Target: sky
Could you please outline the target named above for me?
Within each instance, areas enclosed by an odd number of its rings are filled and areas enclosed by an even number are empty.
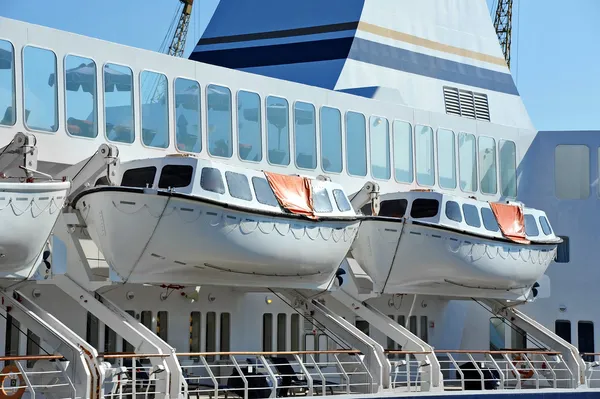
[[[513,11],[513,30],[511,71],[533,123],[538,130],[600,130],[600,45],[598,41],[600,34],[600,0],[515,0]],[[179,5],[178,0],[26,0],[0,0],[0,16],[12,18],[150,50],[159,50]],[[207,24],[219,0],[195,0],[186,46],[186,57],[190,53]],[[486,0],[490,9],[496,0]]]

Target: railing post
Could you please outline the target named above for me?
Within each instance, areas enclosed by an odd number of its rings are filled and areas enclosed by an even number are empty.
[[[309,358],[311,359],[313,364],[321,379],[322,385],[322,395],[326,397],[326,380],[324,375],[321,371],[320,367],[316,361],[315,360],[313,354],[308,354]]]
[[[273,382],[273,386],[271,392],[270,398],[278,397],[277,396],[277,391],[278,387],[277,378],[268,364],[264,355],[259,355],[258,357],[265,368],[266,370]]]
[[[237,371],[244,383],[244,399],[248,399],[248,381],[244,374],[243,373],[237,361],[233,355],[229,355],[229,357]]]
[[[299,354],[295,354],[294,356],[307,380],[308,392],[309,397],[314,395],[313,385],[313,381],[312,377],[308,371],[306,367]]]
[[[25,382],[31,394],[31,397],[35,398],[36,396],[35,391],[33,388],[33,386],[30,381],[29,378],[26,373],[19,361],[18,360],[14,362]]]
[[[337,366],[346,382],[346,391],[349,395],[350,393],[350,381],[349,377],[340,361],[339,362],[338,354],[333,353],[333,356],[337,365]]]

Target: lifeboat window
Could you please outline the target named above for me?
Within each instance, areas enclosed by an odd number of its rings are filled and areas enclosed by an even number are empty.
[[[130,187],[139,187],[144,188],[153,186],[154,181],[157,169],[155,166],[148,166],[150,167],[136,168],[130,169],[124,172],[121,183],[121,186]]]
[[[50,132],[56,132],[58,129],[58,94],[56,78],[57,68],[56,56],[54,52],[48,50],[30,46],[26,46],[23,50],[23,74],[24,96],[24,104],[27,111],[31,111],[31,118],[29,113],[25,115],[25,123],[28,128]],[[41,83],[46,79],[46,84]]]
[[[379,216],[389,217],[400,218],[404,217],[408,203],[407,199],[396,199],[392,200],[382,201],[380,209]],[[371,207],[369,203],[367,206],[370,212]]]
[[[313,186],[313,205],[315,212],[322,213],[329,213],[333,212],[333,208],[326,188],[323,187]]]
[[[158,185],[159,188],[169,188],[186,187],[190,185],[192,180],[193,171],[193,167],[190,165],[167,165],[162,168],[161,174]]]
[[[481,208],[481,215],[483,222],[484,227],[489,231],[495,232],[499,232],[499,227],[495,216],[490,208]]]
[[[290,161],[289,138],[289,108],[288,101],[284,98],[269,96],[266,100],[267,134],[268,160],[271,164],[282,165],[289,165]]]
[[[370,124],[370,132],[369,130],[370,142],[371,170],[371,174],[374,178],[379,179],[386,180],[390,179],[391,170],[390,165],[390,153],[389,149],[390,145],[389,132],[389,123],[386,118],[371,116],[369,120]]]
[[[545,216],[541,216],[540,215],[539,220],[543,233],[546,235],[550,235],[552,234],[552,230],[548,221],[546,217]]]
[[[224,183],[222,179],[220,171],[218,169],[209,167],[203,167],[201,174],[201,186],[204,190],[221,194],[225,193]]]
[[[467,225],[478,228],[481,227],[481,221],[479,217],[479,213],[477,208],[473,205],[467,204],[463,204],[462,206],[463,212]]]
[[[339,189],[334,189],[333,191],[333,195],[337,205],[339,211],[344,212],[350,211],[352,208],[343,191]]]
[[[446,206],[445,213],[447,218],[453,221],[459,222],[459,223],[463,221],[462,215],[459,204],[457,202],[453,201],[448,201],[446,202]]]
[[[394,173],[396,181],[406,183],[412,183],[414,179],[413,176],[413,158],[412,127],[410,123],[402,121],[396,120],[393,123],[393,149]]]
[[[525,224],[526,235],[530,237],[537,237],[539,234],[539,230],[534,217],[530,214],[526,214],[524,218]]]
[[[341,114],[338,109],[327,107],[321,107],[320,112],[320,132],[321,154],[321,159],[322,169],[327,172],[338,173],[342,172],[342,133]]]
[[[439,201],[435,199],[427,199],[421,198],[413,201],[410,214],[412,218],[428,218],[435,217],[438,213],[439,205]]]
[[[4,40],[0,40],[0,54],[5,53],[0,62],[0,69],[7,71],[0,74],[0,119],[0,125],[13,126],[16,122],[16,107],[14,63],[14,50],[12,44],[9,42]]]
[[[211,156],[215,156],[229,158],[232,156],[232,121],[231,98],[231,91],[226,87],[214,85],[209,85],[206,90],[208,113],[207,111],[208,134],[208,150]]]
[[[79,57],[72,55],[65,56],[64,64],[67,84],[65,86],[65,98],[67,125],[66,127],[68,133],[75,136],[92,138],[97,136],[98,131],[97,127],[96,106],[97,99],[96,64],[92,59]],[[72,75],[79,76],[79,79],[75,79]],[[88,71],[86,75],[83,71]]]
[[[125,66],[114,64],[105,64],[103,70],[104,103],[105,125],[105,134],[108,140],[116,142],[127,143],[133,143],[135,138],[134,135],[134,111],[133,104],[134,100],[133,85],[133,73],[131,69]]]
[[[242,199],[248,201],[252,201],[252,196],[248,180],[246,176],[242,174],[228,171],[226,171],[225,176],[227,183],[230,195],[235,198]]]
[[[259,203],[271,206],[280,206],[274,194],[272,189],[266,179],[258,177],[253,177],[252,182],[256,198]]]
[[[192,80],[181,78],[177,78],[174,85],[175,93],[175,115],[176,137],[176,144],[179,151],[198,153],[202,150],[201,129],[201,104],[200,87],[198,83]]]
[[[366,139],[366,122],[364,114],[349,111],[346,115],[346,154],[348,174],[356,176],[366,176],[367,172]]]

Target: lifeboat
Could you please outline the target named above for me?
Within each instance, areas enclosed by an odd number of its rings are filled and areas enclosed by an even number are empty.
[[[192,157],[171,157],[137,160],[122,164],[114,186],[97,186],[83,191],[74,198],[73,204],[85,221],[88,232],[117,276],[117,280],[149,284],[214,285],[316,289],[329,288],[357,233],[360,221],[341,186],[330,181],[270,173]]]
[[[532,287],[542,276],[556,255],[557,247],[562,241],[553,231],[544,212],[524,207],[519,203],[492,203],[434,192],[412,191],[382,195],[379,214],[370,216],[370,206],[363,207],[363,212],[368,215],[361,223],[358,236],[351,249],[351,255],[360,264],[373,280],[375,290],[380,293],[405,293],[443,295],[454,297],[480,297],[513,300],[531,300]]]

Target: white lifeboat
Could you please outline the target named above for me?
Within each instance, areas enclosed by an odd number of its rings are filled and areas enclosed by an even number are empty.
[[[541,278],[556,254],[557,246],[562,240],[555,236],[543,211],[523,207],[516,203],[490,203],[474,199],[432,192],[414,191],[381,195],[381,208],[377,216],[369,216],[361,222],[358,236],[351,250],[351,254],[361,265],[373,280],[375,290],[380,293],[406,293],[444,295],[458,297],[481,297],[514,300],[528,299],[532,286]],[[363,212],[369,213],[367,205]]]
[[[321,289],[329,287],[340,264],[348,252],[358,230],[359,220],[341,186],[329,181],[268,173],[192,157],[167,157],[134,161],[122,164],[117,186],[99,186],[83,191],[72,202],[84,219],[90,235],[119,279],[123,281],[152,284],[211,285]]]

